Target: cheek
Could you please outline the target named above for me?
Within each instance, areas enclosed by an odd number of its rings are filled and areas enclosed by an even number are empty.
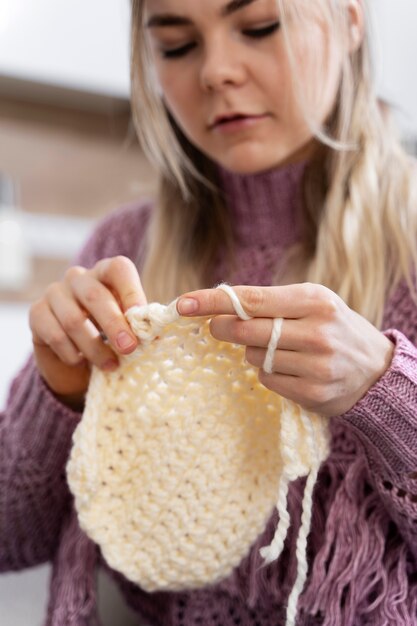
[[[309,138],[311,134],[305,115],[304,109],[301,103],[295,86],[294,85],[289,71],[285,73],[281,73],[275,82],[270,81],[270,90],[271,96],[277,108],[278,122],[278,127],[281,141],[287,140],[290,145],[299,143],[303,143]]]
[[[285,132],[286,130],[292,134],[298,129],[302,133],[304,129],[304,117],[297,89],[297,82],[293,78],[293,67],[287,57],[286,51],[280,48],[275,58],[271,58],[269,64],[263,63],[258,65],[258,76],[259,74],[259,67],[263,67],[262,78],[262,91],[268,94],[268,100],[272,103],[275,108],[282,127],[280,132]],[[297,70],[301,85],[305,79],[304,74],[308,74],[304,69],[303,65],[304,61],[295,60],[296,72]],[[302,84],[302,90],[305,90]]]
[[[192,112],[195,108],[196,96],[195,90],[193,87],[193,80],[183,74],[185,73],[174,69],[171,71],[164,70],[159,72],[159,82],[165,102],[170,111],[180,125],[188,124],[192,118]]]

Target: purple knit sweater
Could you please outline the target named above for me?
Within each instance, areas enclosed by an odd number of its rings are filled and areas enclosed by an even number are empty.
[[[395,345],[394,357],[388,371],[348,413],[331,419],[332,453],[321,469],[314,494],[312,528],[308,543],[309,575],[299,603],[299,626],[400,626],[417,624],[417,311],[406,284],[401,284],[386,306],[383,328]],[[53,568],[47,626],[85,626],[99,623],[96,613],[96,568],[105,566],[119,584],[132,608],[151,626],[280,626],[284,623],[286,602],[296,574],[295,544],[299,523],[294,521],[279,560],[262,569],[259,548],[270,543],[278,514],[274,512],[265,530],[248,555],[230,577],[215,586],[189,592],[148,594],[108,567],[98,549],[79,528],[64,473],[72,435],[81,416],[60,404],[42,381],[31,359],[12,383],[6,409],[0,416],[0,571],[16,570],[51,560]],[[285,249],[300,237],[300,182],[305,165],[299,164],[252,176],[221,173],[232,214],[238,255],[236,275],[226,277],[221,257],[212,284],[226,279],[235,284],[271,285],[272,268],[278,263]],[[150,203],[122,208],[100,223],[77,262],[90,267],[99,258],[121,254],[134,259],[149,216]],[[299,480],[290,487],[289,508],[292,520],[299,520],[304,480]]]

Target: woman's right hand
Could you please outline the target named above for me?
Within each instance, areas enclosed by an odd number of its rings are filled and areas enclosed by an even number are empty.
[[[31,306],[29,318],[36,363],[41,375],[54,394],[65,404],[80,411],[83,407],[85,394],[88,386],[92,363],[106,372],[118,367],[118,355],[131,353],[139,344],[123,314],[132,306],[147,303],[136,267],[127,257],[119,256],[101,260],[91,270],[78,266],[69,268],[62,281],[52,283],[41,298]]]

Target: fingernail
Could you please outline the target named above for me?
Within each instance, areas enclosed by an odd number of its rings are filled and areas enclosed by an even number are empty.
[[[136,346],[136,342],[135,341],[127,332],[123,331],[117,335],[116,342],[118,347],[122,350],[127,350]]]
[[[117,360],[113,359],[108,359],[101,367],[101,369],[104,371],[115,371],[119,366],[119,364]]]
[[[177,309],[180,314],[185,314],[183,315],[194,313],[198,310],[198,304],[197,300],[190,298],[183,298],[178,301]]]

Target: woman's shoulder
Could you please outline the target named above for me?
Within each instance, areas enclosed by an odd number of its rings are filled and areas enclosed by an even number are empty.
[[[143,199],[119,206],[98,221],[92,233],[76,259],[76,263],[88,268],[96,263],[99,259],[121,255],[136,260],[137,255],[140,244],[144,237],[154,203],[151,199]]]

